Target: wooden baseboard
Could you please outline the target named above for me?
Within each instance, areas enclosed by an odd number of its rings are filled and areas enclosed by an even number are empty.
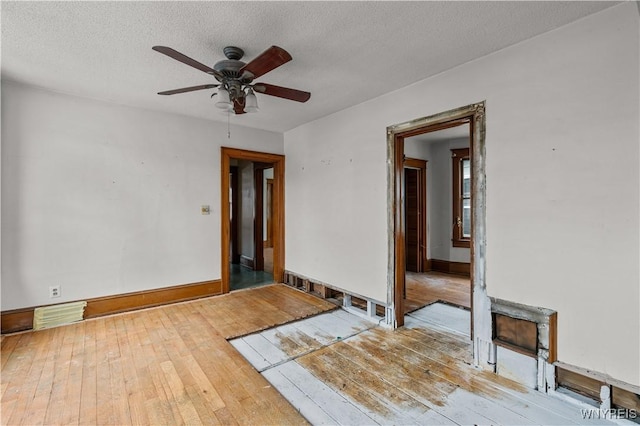
[[[34,307],[19,309],[1,312],[0,319],[0,329],[2,334],[9,333],[31,329],[33,328],[33,319],[35,306]]]
[[[429,270],[434,271],[447,273],[466,276],[470,278],[470,263],[457,262],[447,261],[448,260],[428,259],[427,263]]]
[[[254,259],[243,255],[241,255],[240,258],[240,265],[248,268],[253,270],[254,268]]]
[[[222,294],[222,280],[207,281],[189,284],[142,291],[88,299],[84,314],[85,319],[106,315],[178,302]],[[30,307],[0,312],[1,332],[3,334],[33,329],[33,315],[35,307]]]

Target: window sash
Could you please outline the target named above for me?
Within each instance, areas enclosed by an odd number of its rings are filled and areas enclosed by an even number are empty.
[[[461,149],[452,149],[453,189],[453,224],[452,243],[453,247],[470,247],[471,231],[471,168],[469,147]]]

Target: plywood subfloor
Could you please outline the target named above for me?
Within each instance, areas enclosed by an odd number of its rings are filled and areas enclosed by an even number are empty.
[[[416,273],[412,272],[406,272],[406,287],[405,313],[413,311],[427,305],[437,302],[443,302],[470,309],[470,282],[469,278],[456,275],[437,272]]]
[[[108,424],[115,425],[138,424],[170,425],[185,424],[305,424],[304,418],[228,343],[227,338],[244,335],[335,308],[332,304],[282,285],[272,285],[220,296],[96,319],[51,329],[5,336],[2,340],[1,365],[1,424]]]
[[[342,310],[328,313],[234,341],[263,374],[300,412],[311,424],[371,425],[376,424],[453,425],[472,424],[519,425],[542,424],[548,425],[613,424],[604,420],[583,420],[579,407],[529,389],[495,374],[478,370],[471,366],[471,344],[465,330],[469,322],[469,311],[441,304],[435,304],[407,316],[405,327],[395,331],[389,330]]]

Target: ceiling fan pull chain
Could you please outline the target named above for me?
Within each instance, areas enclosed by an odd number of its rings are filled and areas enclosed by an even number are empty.
[[[227,110],[227,119],[228,129],[227,135],[229,140],[231,135],[230,130],[230,110]]]

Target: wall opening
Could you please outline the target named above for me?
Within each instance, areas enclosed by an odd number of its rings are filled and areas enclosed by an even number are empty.
[[[452,110],[394,125],[387,128],[388,190],[388,243],[389,247],[388,270],[388,303],[391,307],[391,315],[387,315],[387,320],[394,328],[404,326],[404,301],[406,266],[406,229],[404,208],[405,204],[404,142],[405,138],[458,126],[467,122],[470,128],[471,194],[471,207],[470,272],[472,294],[471,301],[471,335],[473,340],[474,360],[475,364],[492,370],[493,357],[491,311],[491,302],[486,292],[485,275],[486,261],[485,257],[486,241],[485,140],[485,103],[481,102]]]
[[[230,277],[232,265],[238,264],[238,266],[260,272],[265,270],[265,252],[270,256],[267,263],[274,282],[283,282],[284,258],[284,156],[280,155],[221,147],[221,255],[222,287],[224,294],[232,289]],[[248,169],[245,183],[251,187],[250,196],[252,204],[245,213],[248,225],[249,232],[245,232],[245,244],[251,249],[243,254],[242,217],[242,194],[240,188],[242,184],[242,168]],[[268,233],[270,240],[266,245],[264,238]],[[265,191],[268,203],[265,203]],[[266,204],[269,210],[265,212]],[[245,265],[241,266],[244,260]]]

